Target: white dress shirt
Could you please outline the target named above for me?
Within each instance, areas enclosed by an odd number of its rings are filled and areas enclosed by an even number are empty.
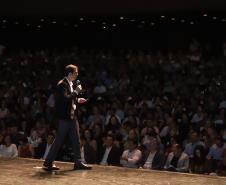
[[[146,161],[143,167],[145,169],[151,169],[152,168],[152,164],[154,157],[156,153],[155,151],[153,154],[150,152],[149,156]]]
[[[137,162],[138,163],[142,156],[142,154],[140,150],[136,149],[132,152],[131,152],[128,150],[124,151],[122,156],[124,156],[128,158],[129,158],[128,161],[128,162],[125,160],[120,160],[120,164],[124,166],[122,167],[138,168]]]
[[[113,147],[107,148],[107,146],[104,154],[104,155],[100,164],[101,165],[106,165],[107,166],[108,165],[107,160],[109,154],[112,148]]]
[[[52,144],[48,145],[47,143],[46,149],[44,154],[43,159],[47,159],[46,158],[51,148]]]

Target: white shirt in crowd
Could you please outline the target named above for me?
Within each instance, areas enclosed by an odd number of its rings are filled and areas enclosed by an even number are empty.
[[[120,164],[124,166],[122,167],[138,168],[138,165],[137,164],[140,160],[142,156],[142,154],[140,150],[137,149],[135,150],[132,152],[131,152],[128,150],[124,151],[122,155],[122,156],[126,156],[128,159],[129,157],[128,162],[124,160],[120,160]]]
[[[102,85],[100,86],[96,86],[93,91],[95,93],[105,93],[106,91],[106,87]]]
[[[112,148],[113,147],[107,148],[107,146],[104,154],[104,155],[100,164],[100,165],[104,165],[107,166],[108,165],[107,160],[109,154]]]
[[[4,146],[6,145],[1,145],[0,148],[0,156],[9,157],[18,157],[18,152],[17,148],[15,144],[11,144],[11,146],[9,147]]]
[[[152,168],[152,164],[154,157],[156,153],[156,152],[152,154],[150,152],[149,156],[146,161],[143,167],[145,169],[151,169]]]
[[[81,151],[81,159],[82,163],[87,164],[86,159],[85,161],[84,150],[84,146],[82,146]]]
[[[47,143],[46,149],[44,154],[43,159],[47,159],[46,158],[51,148],[52,144],[48,145]]]

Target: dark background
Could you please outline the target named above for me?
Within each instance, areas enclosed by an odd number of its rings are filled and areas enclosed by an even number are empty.
[[[20,49],[32,49],[61,48],[70,47],[77,44],[80,48],[113,49],[123,48],[124,49],[132,48],[137,49],[147,49],[168,51],[185,50],[193,37],[203,44],[210,43],[215,47],[216,52],[220,49],[221,45],[225,38],[226,26],[226,22],[221,20],[225,19],[226,1],[222,0],[209,1],[205,0],[194,1],[192,0],[153,0],[136,0],[125,1],[113,0],[76,0],[66,0],[62,1],[58,0],[51,0],[47,1],[41,0],[0,0],[0,42],[7,47],[8,51]],[[203,17],[203,13],[207,13],[208,17]],[[165,15],[165,18],[161,18],[160,15]],[[112,24],[118,25],[114,28]],[[131,19],[136,20],[131,23]],[[95,23],[90,22],[95,19]],[[56,20],[56,24],[51,23]],[[153,21],[155,25],[150,25]],[[190,22],[195,22],[191,26]],[[120,20],[121,15],[124,19]],[[217,19],[213,20],[214,15]],[[80,21],[81,16],[84,20]],[[170,20],[174,17],[175,21]],[[184,19],[185,23],[180,22]],[[46,21],[39,21],[42,19]]]

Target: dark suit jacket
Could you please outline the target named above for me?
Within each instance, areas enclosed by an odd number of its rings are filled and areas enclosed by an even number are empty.
[[[119,166],[120,164],[120,158],[122,153],[120,149],[121,148],[119,148],[116,146],[114,144],[110,152],[109,153],[107,160],[109,166],[110,165],[115,166]],[[104,147],[102,147],[99,153],[98,158],[98,163],[99,165],[102,160],[105,153],[106,147],[105,145]]]
[[[46,141],[43,142],[38,145],[38,147],[34,148],[35,152],[35,157],[36,159],[40,159],[44,157],[42,156],[44,156],[47,144]]]
[[[55,112],[55,118],[58,119],[67,120],[71,120],[71,111],[73,107],[72,106],[72,101],[74,101],[77,107],[78,102],[76,100],[77,95],[75,92],[71,92],[71,89],[69,84],[66,78],[63,78],[62,80],[58,82],[57,86],[56,95],[55,105],[55,109],[54,114]]]
[[[152,170],[160,170],[164,167],[165,161],[165,155],[163,151],[160,151],[158,150],[155,155],[152,162]],[[139,167],[140,166],[144,167],[143,166],[147,160],[149,156],[150,152],[150,150],[147,150],[143,152],[142,157],[140,163]]]

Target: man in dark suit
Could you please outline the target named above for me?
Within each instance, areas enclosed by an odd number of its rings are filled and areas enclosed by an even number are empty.
[[[119,166],[120,159],[121,153],[120,148],[113,144],[115,140],[113,135],[107,135],[106,138],[106,146],[102,147],[99,154],[98,159],[98,164],[102,165],[106,165]]]
[[[54,134],[52,133],[47,133],[46,139],[41,142],[43,143],[40,143],[36,150],[35,154],[35,158],[38,159],[46,159],[47,156],[49,152],[54,141]]]
[[[91,169],[92,167],[84,165],[81,161],[80,147],[79,134],[79,128],[78,121],[75,115],[76,107],[79,103],[84,103],[87,101],[83,98],[77,98],[78,94],[82,89],[81,85],[78,85],[74,91],[73,86],[73,81],[77,79],[78,73],[78,67],[73,65],[68,65],[65,69],[65,77],[59,81],[57,85],[55,105],[55,118],[59,120],[58,133],[57,137],[43,165],[49,169],[53,169],[52,163],[55,159],[58,151],[67,135],[69,131],[72,139],[72,147],[74,155],[74,170],[83,169]],[[54,167],[55,170],[60,168]]]
[[[150,149],[146,150],[142,155],[139,166],[141,170],[143,168],[145,169],[160,170],[164,167],[165,161],[165,157],[164,152],[159,150],[159,144],[156,138],[155,138],[150,141]]]

